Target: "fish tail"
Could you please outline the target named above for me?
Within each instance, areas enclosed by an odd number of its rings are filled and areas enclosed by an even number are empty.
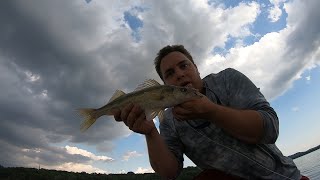
[[[84,119],[81,124],[80,127],[81,132],[83,132],[89,128],[96,120],[98,118],[96,114],[97,114],[95,109],[78,109],[79,114],[84,118]]]

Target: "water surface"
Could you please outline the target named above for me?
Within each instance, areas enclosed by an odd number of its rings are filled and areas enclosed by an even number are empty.
[[[300,157],[296,159],[294,159],[294,161],[301,172],[301,174],[306,176],[313,180],[320,180],[320,149],[317,150],[310,153]]]

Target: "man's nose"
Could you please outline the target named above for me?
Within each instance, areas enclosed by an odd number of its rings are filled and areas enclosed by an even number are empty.
[[[183,70],[177,69],[176,72],[176,76],[177,80],[179,80],[185,76],[184,71]]]

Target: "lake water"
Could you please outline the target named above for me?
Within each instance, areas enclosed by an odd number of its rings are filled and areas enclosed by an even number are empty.
[[[301,172],[301,174],[306,176],[310,178],[312,180],[320,180],[320,149],[317,150],[312,152],[296,159],[294,159],[294,161]]]

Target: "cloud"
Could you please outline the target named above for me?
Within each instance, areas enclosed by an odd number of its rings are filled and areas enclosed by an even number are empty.
[[[123,156],[123,161],[127,161],[132,158],[142,156],[142,154],[141,154],[136,151],[130,151],[126,152]]]
[[[82,119],[76,116],[75,109],[85,107],[99,108],[105,104],[117,88],[129,92],[145,79],[150,78],[160,80],[153,67],[153,59],[159,49],[168,44],[184,44],[193,55],[202,76],[219,71],[227,67],[234,67],[248,76],[260,87],[267,98],[273,99],[284,93],[305,70],[319,65],[320,49],[320,25],[318,21],[320,14],[317,9],[320,5],[318,0],[303,1],[297,0],[287,2],[279,1],[272,1],[274,7],[279,7],[288,14],[286,28],[280,31],[267,33],[251,46],[242,43],[245,38],[252,35],[251,28],[259,16],[262,6],[256,2],[243,3],[227,8],[217,3],[208,4],[207,1],[126,1],[92,1],[88,4],[84,1],[68,1],[62,2],[45,0],[40,2],[31,0],[27,2],[14,0],[1,2],[0,11],[0,111],[1,115],[0,134],[0,157],[2,165],[23,166],[41,164],[52,167],[78,165],[92,161],[92,157],[100,158],[83,149],[73,150],[87,154],[69,154],[65,148],[55,147],[54,143],[70,142],[96,146],[99,152],[108,152],[113,150],[115,140],[126,137],[132,133],[123,123],[115,122],[112,117],[102,117],[84,133],[80,133],[79,128]],[[126,25],[125,12],[129,12],[143,22],[143,26],[135,30],[139,35],[139,42],[132,35],[134,30]],[[213,54],[213,49],[217,47],[224,48],[231,37],[239,43],[224,55]],[[137,7],[143,7],[143,11],[136,10]]]
[[[300,108],[298,107],[294,107],[291,109],[294,113],[295,112],[299,111]]]
[[[268,18],[269,18],[271,22],[275,22],[279,20],[282,14],[282,8],[281,10],[280,5],[284,3],[287,0],[270,0],[270,2],[273,6],[272,5],[269,9],[269,13]]]
[[[58,166],[45,166],[42,168],[50,169],[54,169],[63,171],[76,172],[96,173],[108,174],[110,172],[95,167],[91,165],[75,163],[65,163]]]
[[[73,163],[86,164],[92,160],[88,157],[77,154],[71,154],[67,153],[65,148],[56,147],[47,145],[48,146],[33,146],[29,145],[29,147],[25,145],[18,148],[14,145],[10,143],[0,140],[0,144],[2,148],[0,156],[1,161],[1,165],[6,166],[22,167],[20,166],[29,167],[38,167],[38,165],[49,167],[50,166],[58,166],[65,163]]]
[[[126,171],[125,170],[121,170],[117,173],[120,174],[126,174]]]
[[[215,46],[219,46],[223,47],[226,41],[229,36],[236,37],[243,37],[249,34],[249,27],[251,23],[253,23],[260,12],[259,6],[260,5],[254,2],[250,3],[241,3],[237,6],[233,8],[223,9],[222,7],[210,5],[202,1],[190,1],[186,3],[183,1],[178,1],[174,3],[171,1],[163,1],[159,2],[155,2],[150,5],[150,10],[141,13],[143,18],[144,24],[143,30],[141,31],[142,45],[146,44],[149,48],[145,49],[152,53],[151,57],[155,56],[156,51],[165,45],[180,43],[185,45],[192,53],[196,62],[201,62],[202,58],[204,58],[206,54],[210,53]],[[184,12],[189,12],[190,15],[186,16]],[[169,6],[173,8],[168,9]],[[160,39],[157,37],[164,37]]]
[[[311,76],[306,76],[307,83],[308,82],[312,81],[311,80]]]
[[[134,173],[138,174],[149,173],[154,173],[154,172],[152,168],[148,168],[138,167],[136,171]]]
[[[135,11],[135,16],[142,20],[144,25],[139,32],[142,40],[137,44],[131,35],[132,30],[121,26],[126,22],[123,18],[124,13],[140,5],[135,3],[120,3],[116,1],[108,2],[113,6],[96,1],[90,2],[90,6],[83,2],[61,2],[43,1],[39,2],[31,1],[27,3],[16,1],[10,1],[1,3],[0,16],[1,29],[0,34],[0,82],[2,86],[0,96],[0,107],[3,120],[1,126],[7,130],[2,133],[1,139],[17,147],[37,148],[50,147],[50,143],[58,143],[64,141],[97,145],[99,150],[111,150],[113,140],[119,138],[128,136],[131,132],[124,124],[115,122],[111,117],[104,117],[100,119],[85,133],[80,133],[79,128],[81,120],[76,114],[74,109],[84,107],[99,107],[104,105],[116,89],[122,89],[128,92],[133,90],[136,85],[146,78],[154,78],[159,80],[153,68],[153,63],[150,59],[162,45],[173,43],[184,43],[199,59],[217,45],[223,45],[228,36],[243,37],[248,31],[247,26],[254,21],[259,11],[259,5],[255,3],[242,3],[235,8],[223,9],[219,7],[214,7],[202,2],[177,2],[173,5],[171,1],[149,2],[144,6],[149,7],[144,11]],[[194,12],[194,16],[186,17],[184,11]],[[42,139],[34,142],[34,136]],[[172,4],[173,8],[168,10],[167,7]],[[217,28],[211,24],[220,24]],[[104,144],[111,144],[107,148]]]
[[[114,160],[115,159],[105,156],[98,156],[88,151],[82,149],[76,148],[78,147],[65,146],[66,149],[69,154],[78,154],[83,156],[88,157],[93,160],[96,161],[100,161],[109,162]]]
[[[268,99],[274,99],[282,94],[287,90],[292,87],[293,82],[298,79],[305,70],[313,68],[319,64],[320,50],[320,24],[314,20],[310,21],[305,19],[310,17],[310,18],[314,19],[320,15],[320,13],[313,7],[319,5],[319,1],[313,1],[309,3],[305,3],[304,1],[291,1],[283,5],[288,14],[288,26],[279,32],[271,32],[261,37],[260,40],[251,45],[231,48],[226,55],[208,55],[200,66],[200,69],[203,74],[208,74],[215,71],[219,71],[227,67],[232,67],[238,69],[250,78],[262,91],[267,98]],[[309,31],[313,31],[306,34],[306,32],[302,30],[309,26],[313,30],[306,30]],[[303,7],[304,11],[302,12],[300,8],[296,7]]]
[[[269,9],[269,13],[268,18],[272,21],[270,22],[275,22],[279,20],[281,15],[282,15],[282,11],[278,6],[274,6],[276,7],[273,7]]]

